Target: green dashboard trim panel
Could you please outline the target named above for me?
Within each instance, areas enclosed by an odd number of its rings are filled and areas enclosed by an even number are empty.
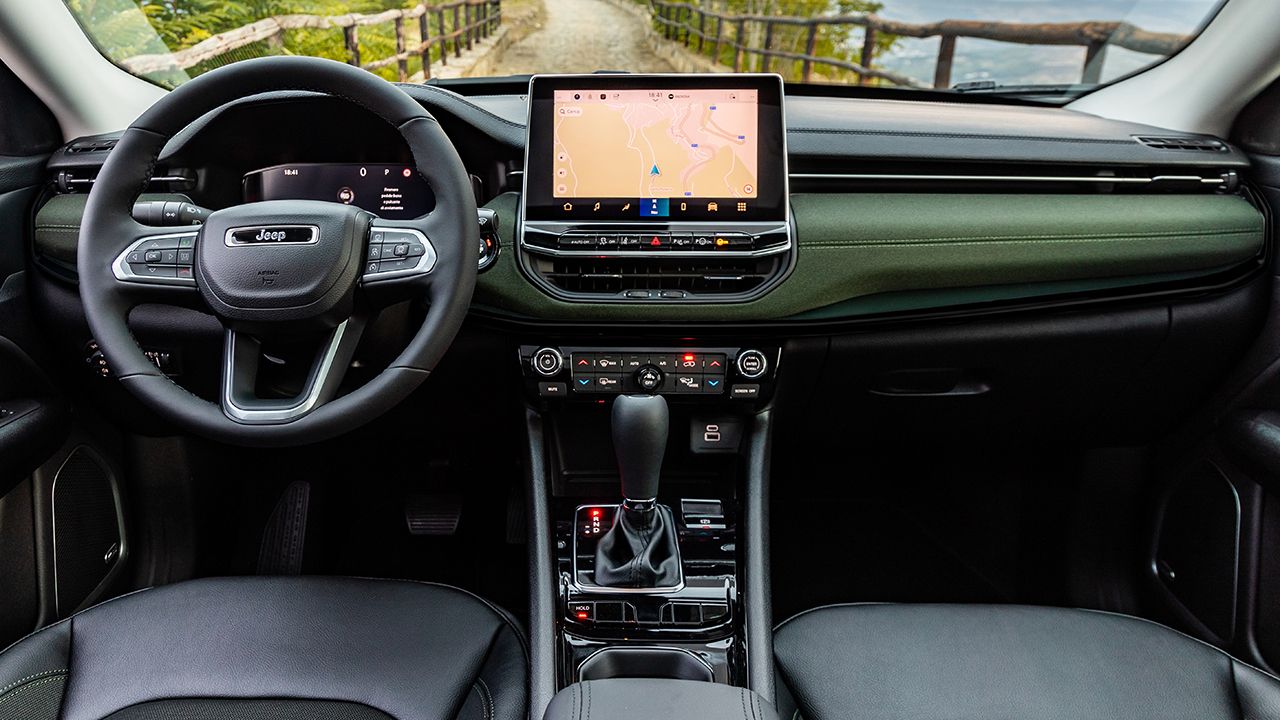
[[[1076,291],[1139,287],[1150,282],[1207,275],[1254,260],[1265,246],[1265,217],[1242,197],[1224,195],[850,194],[793,194],[791,206],[797,234],[796,263],[790,276],[772,291],[753,301],[730,304],[570,303],[553,298],[532,285],[519,269],[514,240],[518,196],[505,193],[487,205],[498,213],[503,252],[490,270],[480,276],[474,304],[498,314],[536,319],[586,321],[731,321],[846,318],[866,314],[922,309],[921,293],[927,293],[933,308],[1017,298],[1025,287],[1025,297],[1043,297],[1054,288],[1069,287]]]
[[[753,301],[731,304],[572,303],[555,299],[534,286],[519,270],[514,239],[518,197],[509,192],[487,205],[498,212],[502,252],[490,270],[480,275],[475,295],[475,306],[495,314],[530,319],[575,321],[700,322],[776,320],[835,320],[882,313],[927,310],[986,302],[1034,299],[1084,291],[1138,289],[1144,285],[1209,276],[1254,260],[1265,246],[1265,217],[1242,197],[1224,195],[1033,195],[1011,194],[794,194],[791,205],[798,237],[794,270],[777,288]],[[36,215],[36,252],[72,264],[85,195],[53,197]]]

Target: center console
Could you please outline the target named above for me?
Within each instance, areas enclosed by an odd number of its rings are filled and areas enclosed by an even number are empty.
[[[670,717],[711,717],[773,698],[773,677],[765,534],[770,409],[784,361],[779,344],[719,332],[699,338],[578,330],[551,337],[526,336],[517,340],[529,440],[531,539],[548,566],[538,568],[530,618],[534,666],[555,666],[555,678],[534,678],[535,708],[556,690],[580,699],[594,694],[596,707],[610,717],[625,717],[634,692],[689,697],[688,707]],[[794,265],[780,77],[745,75],[539,76],[532,79],[524,185],[517,228],[519,267],[537,287],[563,301],[633,304],[742,302],[769,291]]]
[[[547,425],[552,523],[555,549],[558,684],[621,677],[685,679],[743,686],[748,684],[742,568],[746,566],[741,528],[744,500],[745,451],[756,413],[769,404],[781,366],[780,347],[768,344],[606,345],[555,342],[519,346],[519,358],[528,405],[538,408]],[[650,556],[676,555],[672,573],[642,567],[644,577],[662,577],[657,582],[617,582],[617,568],[608,568],[611,581],[601,581],[601,548],[630,506],[647,506],[668,514],[663,522],[676,545],[675,553],[649,547]]]

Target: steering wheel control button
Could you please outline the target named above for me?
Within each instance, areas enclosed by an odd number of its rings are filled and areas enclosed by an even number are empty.
[[[544,347],[537,350],[532,357],[532,366],[536,372],[544,377],[552,377],[560,373],[563,368],[563,357],[558,350],[548,347]]]
[[[364,275],[366,280],[413,276],[429,273],[435,265],[436,253],[426,236],[415,230],[408,228],[382,228],[376,227],[371,229]]]
[[[738,356],[736,361],[738,372],[744,377],[751,379],[757,379],[761,377],[766,373],[768,366],[767,360],[763,353],[757,350],[752,349],[741,352]]]
[[[129,282],[194,286],[194,249],[197,236],[195,230],[183,233],[148,237],[135,241],[113,263],[113,273],[118,280]]]

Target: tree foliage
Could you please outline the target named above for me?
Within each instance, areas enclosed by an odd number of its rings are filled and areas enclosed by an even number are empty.
[[[351,13],[374,13],[390,9],[414,7],[421,0],[66,0],[69,7],[102,51],[116,62],[139,55],[180,51],[220,33],[238,28],[268,17],[289,14],[336,15]],[[286,32],[281,44],[262,42],[240,48],[212,61],[178,72],[159,73],[148,78],[167,86],[175,86],[190,77],[237,60],[273,54],[305,55],[347,61],[349,57],[340,29],[320,30],[301,29]],[[383,58],[395,54],[394,28],[389,24],[361,27],[358,33],[363,60]],[[407,23],[406,28],[408,45],[419,43],[416,23]],[[383,68],[379,73],[390,80],[395,78],[396,68]],[[420,59],[410,58],[410,73],[421,70]],[[452,17],[446,12],[446,20],[451,23]]]
[[[815,18],[843,15],[879,13],[885,5],[878,0],[688,0],[704,9],[733,16],[740,15]],[[750,48],[764,48],[767,40],[769,49],[800,54],[806,53],[808,42],[808,28],[804,26],[773,24],[773,36],[769,37],[764,22],[747,22],[744,28],[744,38],[736,39],[736,29],[725,25],[722,29],[725,38],[735,40]],[[860,63],[864,36],[862,28],[855,25],[819,25],[816,32],[813,55]],[[849,82],[858,80],[854,73],[843,69],[815,64],[812,70],[812,81]],[[767,70],[781,74],[789,80],[801,79],[801,62],[774,58],[769,61]],[[899,41],[894,35],[881,34],[876,37],[874,55],[879,58]],[[743,58],[743,70],[765,70],[765,64],[760,55],[748,54]],[[735,50],[726,42],[715,61],[726,66],[733,66]],[[714,24],[706,24],[703,32],[714,33]]]
[[[140,55],[180,51],[216,35],[269,17],[288,14],[338,15],[349,13],[374,13],[389,9],[413,7],[421,0],[64,0],[104,54],[117,62]],[[200,73],[237,60],[273,54],[297,54],[346,61],[350,59],[340,30],[289,30],[280,42],[258,42],[235,50],[184,71],[169,71],[149,76],[153,81],[172,87]],[[878,0],[693,0],[706,9],[728,14],[811,17],[879,12],[884,4]],[[815,55],[860,62],[863,30],[853,25],[820,25],[815,40]],[[396,52],[392,24],[358,28],[362,61],[386,58]],[[807,49],[807,28],[775,24],[770,48],[801,54]],[[855,79],[851,72],[815,64],[813,79],[845,82]],[[764,23],[748,23],[743,41],[748,47],[764,47]],[[799,62],[775,59],[768,68],[793,80],[800,77]],[[413,47],[419,42],[417,23],[406,23],[407,45]],[[890,36],[877,37],[877,56],[888,50],[897,39]],[[726,42],[717,61],[726,65],[733,65],[733,50]],[[762,69],[760,58],[753,55],[744,70]],[[378,71],[382,76],[395,80],[397,69],[391,66]],[[421,70],[421,61],[416,56],[410,59],[410,74]],[[453,32],[452,13],[445,13],[445,32]],[[734,29],[725,28],[727,39]],[[439,46],[431,51],[438,58]],[[566,44],[575,38],[560,38]],[[432,33],[440,32],[433,22]]]

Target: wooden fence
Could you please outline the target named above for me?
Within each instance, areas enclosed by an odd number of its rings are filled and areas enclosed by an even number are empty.
[[[501,21],[501,0],[453,0],[435,5],[423,3],[411,8],[389,10],[373,14],[350,14],[327,16],[297,14],[274,16],[212,36],[186,49],[171,53],[140,55],[121,61],[126,69],[138,74],[146,74],[187,69],[254,43],[265,42],[274,47],[283,47],[285,32],[291,30],[340,29],[349,64],[371,71],[396,65],[400,82],[408,79],[408,59],[420,55],[425,79],[431,77],[431,49],[437,46],[440,65],[447,65],[451,45],[454,57],[495,32]],[[358,28],[388,24],[394,24],[395,55],[362,63]],[[413,48],[407,47],[405,24],[416,20],[420,40]],[[434,18],[436,28],[433,36],[430,27]]]
[[[814,66],[823,65],[855,73],[862,85],[877,79],[903,86],[920,87],[922,83],[900,74],[874,67],[879,38],[885,35],[916,38],[940,37],[933,83],[934,88],[950,88],[957,39],[963,37],[1022,44],[1080,46],[1086,48],[1081,82],[1098,83],[1108,46],[1116,46],[1142,53],[1172,55],[1191,39],[1185,35],[1146,31],[1124,22],[1104,21],[1035,24],[988,21],[952,20],[920,24],[899,22],[868,14],[809,17],[733,14],[714,11],[693,3],[649,0],[651,14],[664,36],[721,62],[723,50],[732,50],[732,70],[770,72],[772,60],[800,63],[800,79],[810,81]],[[820,27],[857,26],[864,30],[858,61],[837,57],[815,55]],[[774,47],[779,28],[797,28],[805,47],[803,53]]]

